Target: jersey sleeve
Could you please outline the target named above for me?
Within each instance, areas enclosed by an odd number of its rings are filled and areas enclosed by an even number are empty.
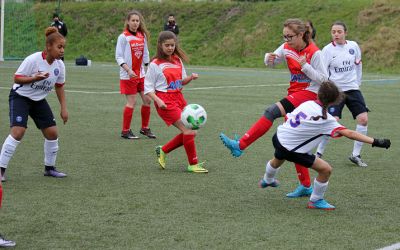
[[[327,81],[328,77],[327,68],[325,65],[323,56],[321,51],[319,50],[314,53],[312,57],[310,63],[312,64],[305,63],[302,67],[302,72],[303,72],[312,80],[320,84],[323,82]]]
[[[274,61],[272,65],[268,64],[268,60],[271,53],[266,53],[264,57],[264,61],[265,65],[269,66],[273,66],[280,63],[285,60],[284,55],[284,44],[281,45],[281,46],[276,49],[273,53],[274,54],[278,55],[277,56]]]
[[[60,71],[59,75],[55,84],[61,86],[59,85],[64,85],[65,81],[65,65],[62,60],[59,60],[60,70]]]
[[[150,63],[146,74],[145,76],[144,85],[144,94],[155,92],[155,88],[157,81],[158,74],[157,69],[158,67],[159,66],[154,63]]]
[[[149,51],[147,43],[147,38],[145,35],[144,44],[144,49],[143,62],[144,64],[148,64],[150,61]]]
[[[334,117],[330,117],[322,127],[322,134],[330,135],[333,138],[337,138],[342,136],[336,132],[343,129],[347,129],[345,127],[338,123]]]
[[[121,34],[118,38],[116,47],[115,56],[116,61],[119,66],[123,64],[124,63],[126,63],[124,57],[124,50],[127,42],[124,36]]]
[[[39,69],[38,66],[33,59],[32,56],[28,56],[28,57],[24,59],[24,60],[19,67],[16,72],[14,76],[16,78],[23,76],[31,76],[37,73]]]
[[[183,63],[181,59],[180,59],[182,67],[182,80],[186,78],[187,76],[187,74]]]

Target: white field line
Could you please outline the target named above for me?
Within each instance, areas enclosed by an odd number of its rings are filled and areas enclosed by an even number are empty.
[[[397,243],[383,248],[377,249],[378,250],[396,250],[400,249],[400,242]]]

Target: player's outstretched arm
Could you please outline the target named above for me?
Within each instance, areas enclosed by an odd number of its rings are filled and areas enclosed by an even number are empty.
[[[350,139],[355,140],[366,143],[371,144],[372,144],[372,147],[379,147],[388,149],[390,147],[391,143],[389,139],[378,139],[367,136],[352,130],[348,129],[342,129],[344,130],[340,130],[336,133],[338,133]]]

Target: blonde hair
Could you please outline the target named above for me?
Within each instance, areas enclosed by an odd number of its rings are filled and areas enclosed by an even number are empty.
[[[305,43],[309,44],[312,40],[310,29],[310,26],[306,24],[306,23],[299,19],[287,19],[284,23],[284,27],[286,27],[293,31],[296,35],[303,33],[303,37],[302,38]]]

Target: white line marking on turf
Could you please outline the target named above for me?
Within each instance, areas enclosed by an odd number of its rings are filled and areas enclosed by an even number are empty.
[[[400,249],[400,242],[397,243],[383,248],[377,249],[378,250],[396,250]]]

